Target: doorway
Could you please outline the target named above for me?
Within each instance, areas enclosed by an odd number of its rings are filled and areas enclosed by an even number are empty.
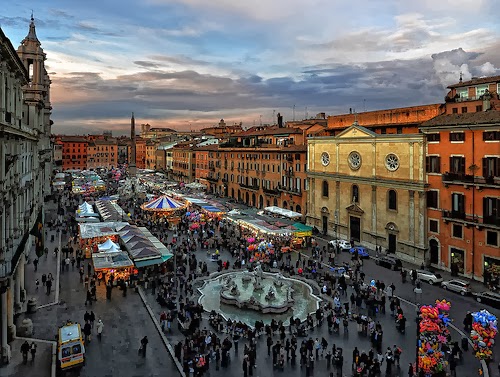
[[[430,258],[430,263],[433,264],[438,264],[439,262],[439,244],[437,240],[433,239],[432,238],[429,242]]]
[[[396,253],[397,249],[397,238],[396,234],[389,234],[388,237],[388,252],[391,253]]]
[[[350,216],[350,238],[356,242],[360,242],[360,217]]]
[[[325,236],[327,234],[328,230],[328,216],[322,216],[322,232]]]

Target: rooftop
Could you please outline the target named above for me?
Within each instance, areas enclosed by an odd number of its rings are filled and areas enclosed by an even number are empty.
[[[461,82],[448,86],[449,89],[471,86],[481,84],[500,82],[500,75],[498,76],[483,77],[477,78],[473,78],[470,80]]]
[[[458,125],[456,126],[464,125],[487,124],[497,123],[500,124],[500,111],[492,110],[484,112],[467,113],[457,114],[446,114],[440,115],[428,121],[422,123],[421,127],[424,128],[428,127],[449,126]]]

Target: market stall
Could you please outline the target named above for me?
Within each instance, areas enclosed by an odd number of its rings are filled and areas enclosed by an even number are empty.
[[[84,253],[84,258],[90,258],[93,252],[98,252],[98,245],[110,240],[116,243],[118,240],[118,230],[129,224],[128,223],[116,222],[104,222],[100,223],[79,223],[79,240],[80,246]]]
[[[299,219],[303,216],[302,215],[301,213],[282,208],[275,206],[264,207],[264,211],[272,215],[275,215],[291,219]]]
[[[128,281],[130,276],[134,271],[134,264],[128,256],[126,252],[116,251],[109,251],[107,252],[101,252],[92,254],[92,260],[94,269],[98,275],[99,280],[104,279],[107,284],[111,276],[113,276],[113,281],[115,285],[119,280]]]

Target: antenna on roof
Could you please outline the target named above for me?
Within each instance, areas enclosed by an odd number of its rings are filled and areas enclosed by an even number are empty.
[[[462,83],[463,78],[463,74],[464,73],[460,72],[460,77],[459,82]]]

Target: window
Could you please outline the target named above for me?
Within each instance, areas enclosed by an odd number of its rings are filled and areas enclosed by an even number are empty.
[[[403,132],[402,131],[402,127],[397,127],[397,134],[402,134]]]
[[[389,190],[388,193],[388,209],[391,210],[397,210],[397,194],[395,190]]]
[[[482,112],[483,108],[482,109],[482,105],[477,105],[476,108],[476,112]]]
[[[453,156],[451,157],[450,158],[450,173],[461,174],[465,174],[465,157]]]
[[[464,214],[465,212],[465,197],[463,194],[457,193],[453,193],[452,196],[452,212],[458,214]]]
[[[500,217],[500,199],[496,198],[485,197],[483,200],[483,222],[487,224],[498,224]]]
[[[386,134],[387,130],[386,132],[386,128],[381,128],[381,134]]]
[[[427,204],[427,208],[439,208],[439,204],[438,193],[440,193],[436,190],[431,190],[426,193]]]
[[[440,134],[438,133],[434,133],[432,134],[428,134],[427,137],[427,141],[430,142],[439,142],[440,140]]]
[[[485,93],[488,89],[488,85],[483,85],[481,86],[477,86],[476,89],[476,97],[479,97],[485,94]]]
[[[462,113],[467,113],[467,107],[462,107],[461,110]]]
[[[328,197],[329,195],[329,190],[328,183],[327,181],[323,181],[322,186],[322,196],[324,197]]]
[[[459,113],[458,112],[458,107],[457,109],[456,107],[452,109],[452,113],[455,114]]]
[[[483,177],[499,177],[500,175],[500,158],[496,157],[488,157],[482,159],[483,175]]]
[[[465,141],[465,133],[463,132],[451,132],[449,135],[449,140],[452,142],[461,142]]]
[[[435,233],[439,233],[439,221],[437,220],[430,219],[429,222],[429,231]]]
[[[499,233],[495,231],[486,231],[486,244],[490,246],[499,246]]]
[[[500,141],[500,131],[486,131],[484,132],[483,133],[483,141]]]
[[[359,203],[359,187],[356,185],[352,185],[351,195],[353,204],[354,203]]]
[[[463,237],[463,226],[459,224],[452,224],[452,235],[454,238],[458,238],[462,239]]]
[[[428,156],[426,159],[426,172],[429,173],[440,173],[440,157],[438,156]]]

